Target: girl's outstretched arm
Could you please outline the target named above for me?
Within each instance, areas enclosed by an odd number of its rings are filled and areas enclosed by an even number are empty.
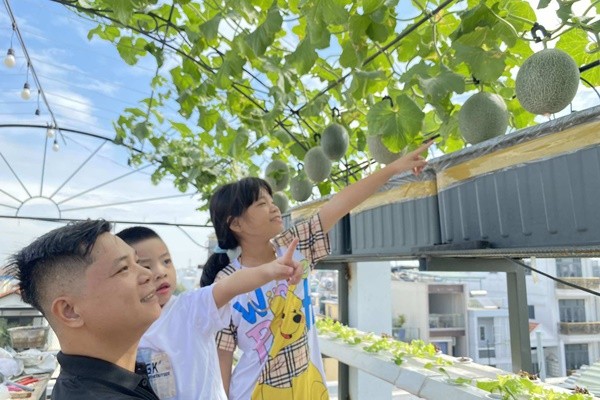
[[[372,195],[392,177],[402,172],[412,170],[416,176],[420,173],[427,163],[421,154],[429,148],[433,143],[433,141],[427,141],[413,151],[405,155],[370,175],[348,186],[334,196],[320,209],[319,213],[323,230],[327,232],[345,215]]]

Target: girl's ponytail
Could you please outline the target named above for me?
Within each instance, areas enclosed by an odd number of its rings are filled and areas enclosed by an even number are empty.
[[[226,267],[230,262],[229,258],[226,253],[213,253],[209,258],[205,264],[203,270],[200,281],[200,286],[203,287],[211,285],[214,281],[218,273]]]

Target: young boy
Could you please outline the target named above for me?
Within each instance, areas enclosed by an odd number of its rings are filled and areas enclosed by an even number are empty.
[[[160,315],[160,309],[150,271],[138,265],[135,253],[131,247],[110,233],[110,224],[103,220],[89,220],[58,228],[44,235],[11,257],[8,272],[20,281],[20,289],[23,300],[36,308],[45,316],[58,338],[61,348],[58,357],[61,369],[52,394],[53,400],[128,399],[158,400],[145,375],[135,373],[136,349],[141,336]]]
[[[168,248],[156,232],[148,228],[137,226],[120,231],[117,235],[136,250],[141,265],[153,272],[157,298],[162,309],[161,317],[152,324],[142,338],[138,351],[138,361],[145,363],[152,387],[161,399],[207,399],[226,400],[219,366],[215,340],[215,333],[228,326],[231,318],[229,302],[233,297],[253,290],[272,280],[284,280],[289,278],[296,283],[300,280],[302,271],[298,264],[291,259],[296,243],[291,244],[286,254],[275,261],[256,268],[240,271],[230,277],[220,280],[213,285],[184,293],[178,296],[172,296],[176,286],[176,272]]]

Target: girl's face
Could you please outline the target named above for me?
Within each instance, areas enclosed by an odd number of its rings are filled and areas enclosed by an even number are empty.
[[[261,189],[258,199],[247,208],[241,216],[237,218],[236,233],[240,239],[255,237],[260,237],[268,240],[280,233],[283,229],[283,222],[279,208],[273,202],[271,195],[265,189]]]

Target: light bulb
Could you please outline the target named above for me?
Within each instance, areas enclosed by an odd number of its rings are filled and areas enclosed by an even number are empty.
[[[47,130],[47,137],[50,138],[54,138],[55,136],[55,131],[52,127],[48,127]]]
[[[21,93],[21,98],[25,100],[29,100],[31,97],[30,85],[26,82],[23,87],[23,89]]]
[[[35,111],[35,115],[38,116],[42,113],[41,112],[38,107]]]
[[[9,48],[7,52],[7,54],[4,60],[4,65],[9,68],[13,68],[16,64],[15,53],[13,49],[11,48]]]
[[[53,151],[58,152],[60,148],[60,147],[57,141],[54,141],[53,145],[52,147]]]

